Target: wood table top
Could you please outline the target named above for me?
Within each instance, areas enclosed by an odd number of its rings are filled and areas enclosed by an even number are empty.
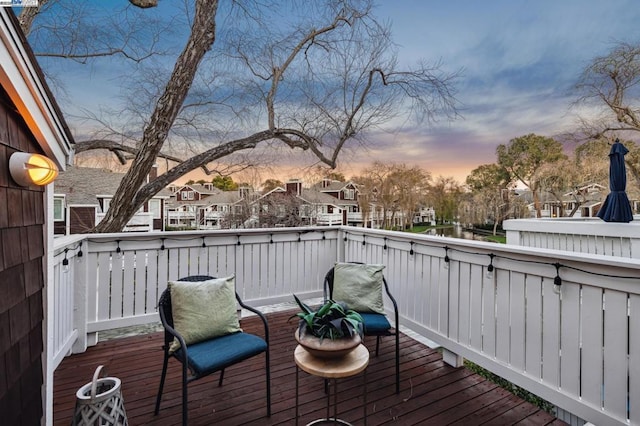
[[[325,378],[342,378],[351,376],[359,373],[367,367],[369,360],[369,351],[362,343],[344,357],[335,359],[326,359],[314,357],[301,346],[297,346],[294,352],[294,359],[299,368],[308,373],[317,376]]]

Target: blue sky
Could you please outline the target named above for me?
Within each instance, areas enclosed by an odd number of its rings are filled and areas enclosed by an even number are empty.
[[[430,60],[441,59],[448,70],[464,69],[458,92],[463,118],[450,123],[441,122],[432,127],[420,126],[406,128],[394,134],[381,135],[377,148],[368,153],[373,158],[384,155],[389,160],[417,162],[435,175],[454,176],[460,181],[474,168],[481,164],[495,162],[495,148],[513,138],[531,133],[552,136],[571,130],[576,127],[576,113],[589,115],[589,111],[569,108],[577,96],[571,90],[583,69],[595,57],[606,54],[617,41],[640,42],[640,3],[635,1],[558,0],[495,0],[485,1],[463,0],[441,1],[399,0],[381,2],[378,12],[391,21],[396,42],[400,45],[400,61],[407,64],[419,57]],[[359,160],[366,163],[369,156],[360,156]]]
[[[376,160],[402,162],[423,167],[434,175],[452,176],[461,181],[474,168],[482,164],[495,162],[495,148],[513,138],[531,133],[553,136],[576,127],[576,113],[589,114],[569,107],[576,95],[570,91],[583,69],[594,57],[606,54],[617,41],[640,42],[640,3],[636,0],[402,0],[379,0],[376,12],[379,17],[390,21],[398,48],[399,64],[410,65],[422,58],[430,62],[441,61],[444,69],[450,71],[463,70],[458,86],[461,118],[453,122],[441,121],[429,126],[418,123],[406,123],[400,128],[389,127],[388,131],[371,136],[369,150],[346,153],[339,170],[349,177]],[[90,104],[109,95],[109,87],[92,81],[102,70],[95,69],[82,75],[74,74],[77,90],[70,91],[76,105]],[[285,172],[296,174],[295,169]]]

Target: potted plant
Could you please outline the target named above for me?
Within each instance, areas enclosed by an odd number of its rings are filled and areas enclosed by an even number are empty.
[[[300,317],[298,328],[295,333],[295,337],[299,344],[314,356],[325,358],[340,357],[345,355],[355,348],[361,343],[363,334],[363,319],[359,313],[351,309],[343,302],[328,300],[316,310],[311,308],[294,295],[294,299],[302,311],[295,314],[291,318]]]

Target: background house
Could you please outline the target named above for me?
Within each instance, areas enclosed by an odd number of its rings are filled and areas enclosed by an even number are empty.
[[[54,297],[55,289],[49,284],[53,269],[53,232],[52,215],[53,193],[51,187],[20,186],[11,177],[8,166],[10,157],[19,152],[44,154],[63,170],[69,161],[73,139],[58,107],[48,88],[42,73],[21,31],[11,8],[0,8],[0,164],[0,296],[0,391],[0,423],[7,425],[35,425],[52,423],[52,376],[47,368],[50,350],[47,344],[51,324],[47,317],[51,311],[45,308]]]
[[[108,209],[111,201],[124,175],[123,173],[115,173],[107,169],[80,167],[70,167],[67,171],[62,172],[54,184],[54,235],[65,235],[85,233],[90,231],[102,220]],[[128,223],[124,231],[148,231],[164,229],[164,221],[165,203],[172,194],[167,190],[162,190],[144,204]],[[155,167],[149,178],[155,179]]]
[[[223,192],[209,184],[187,184],[178,187],[171,191],[173,193],[167,203],[166,208],[166,226],[172,228],[185,228],[196,229],[203,225],[200,211],[209,205],[208,197]]]
[[[323,179],[320,183],[312,187],[311,189],[330,196],[337,200],[333,202],[340,208],[343,215],[343,225],[362,226],[363,220],[359,205],[358,198],[360,192],[356,184],[352,182],[344,182],[327,179]]]

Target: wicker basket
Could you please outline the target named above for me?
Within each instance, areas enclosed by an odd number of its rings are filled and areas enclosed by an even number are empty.
[[[73,426],[127,426],[128,424],[121,391],[121,383],[120,379],[113,377],[109,377],[99,378],[103,366],[101,365],[96,368],[94,373],[92,382],[88,383],[80,388],[77,392],[77,397],[75,411],[72,423]]]

